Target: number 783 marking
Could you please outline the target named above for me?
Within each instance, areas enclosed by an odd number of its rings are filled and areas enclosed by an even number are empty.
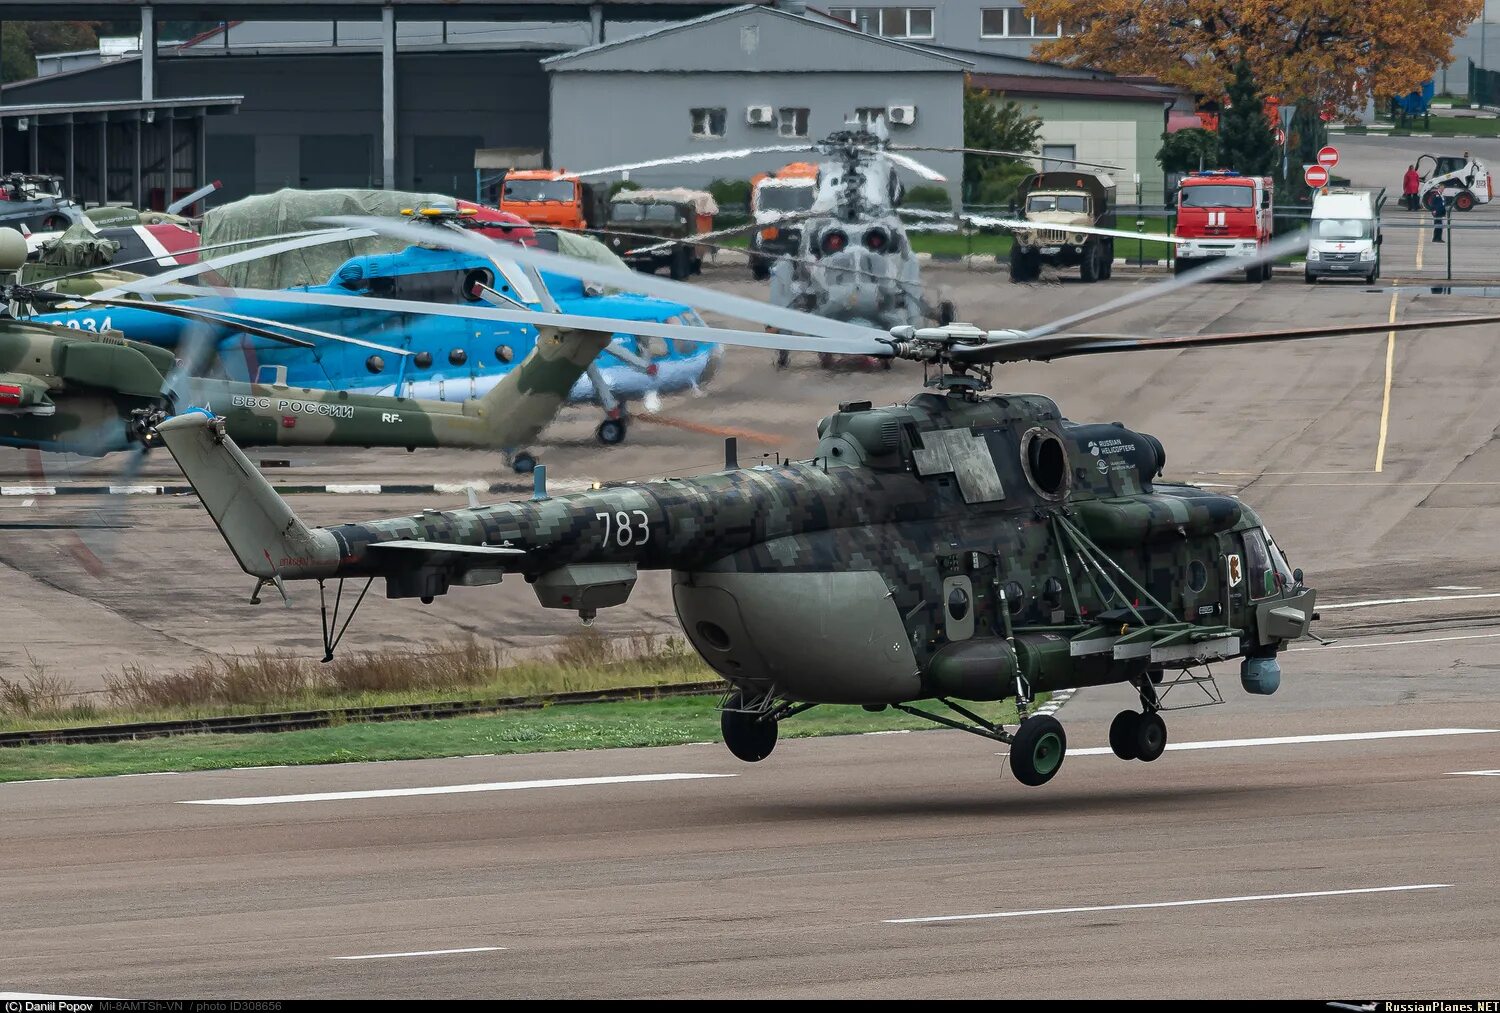
[[[622,547],[649,543],[650,534],[648,514],[643,510],[611,512],[607,511],[596,512],[595,517],[604,521],[604,532],[601,546],[606,547],[612,544]]]

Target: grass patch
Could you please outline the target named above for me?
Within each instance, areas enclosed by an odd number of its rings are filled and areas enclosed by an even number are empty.
[[[106,744],[52,745],[0,749],[0,782],[55,777],[67,778],[165,771],[187,771],[281,764],[294,765],[590,749],[657,746],[719,740],[718,697],[702,696],[649,701],[569,705],[489,716],[363,724],[281,733],[197,735]],[[780,734],[786,738],[934,727],[928,722],[893,710],[871,713],[854,706],[821,706],[781,723]],[[1012,701],[973,705],[974,710],[992,721],[1015,721]]]
[[[471,640],[434,648],[349,652],[328,665],[288,652],[259,651],[247,657],[210,657],[183,671],[158,673],[133,665],[107,677],[104,693],[78,695],[35,661],[13,681],[0,678],[0,732],[146,721],[194,719],[211,716],[404,704],[461,698],[495,698],[707,681],[717,677],[679,637],[646,636],[615,641],[587,629],[564,638],[548,657],[515,660],[498,648]]]

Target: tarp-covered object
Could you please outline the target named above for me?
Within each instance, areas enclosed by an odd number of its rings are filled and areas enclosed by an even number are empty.
[[[202,239],[204,246],[330,227],[317,220],[331,216],[360,216],[399,217],[401,209],[429,206],[454,206],[453,198],[441,194],[378,190],[344,189],[315,191],[284,189],[268,195],[254,196],[209,210],[203,218]],[[336,268],[351,257],[400,251],[410,245],[408,241],[373,236],[365,239],[336,242],[227,267],[218,273],[234,287],[277,288],[326,283]],[[238,251],[232,248],[215,252],[215,257]]]
[[[717,215],[719,208],[713,196],[706,191],[680,188],[623,190],[612,196],[611,201],[615,203],[680,203],[692,206],[697,214],[706,215]]]

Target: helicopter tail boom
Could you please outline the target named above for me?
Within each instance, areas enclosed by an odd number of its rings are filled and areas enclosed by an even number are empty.
[[[335,538],[325,530],[307,528],[243,452],[224,433],[223,424],[209,413],[196,408],[158,424],[156,430],[213,519],[244,572],[266,581],[315,577],[331,574],[337,569],[340,553]]]

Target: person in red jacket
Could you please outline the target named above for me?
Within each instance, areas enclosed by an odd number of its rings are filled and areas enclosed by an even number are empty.
[[[1410,211],[1418,210],[1417,195],[1420,189],[1420,178],[1414,165],[1410,165],[1404,174],[1403,183],[1403,202]]]

